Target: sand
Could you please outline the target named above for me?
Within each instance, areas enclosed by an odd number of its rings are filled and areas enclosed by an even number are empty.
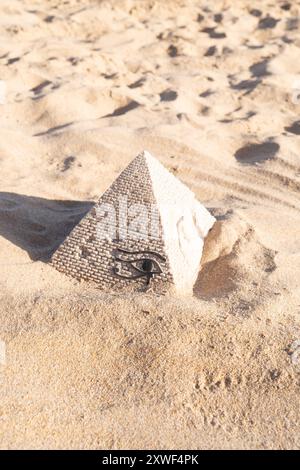
[[[0,339],[6,344],[6,361],[0,364],[0,448],[197,449],[288,449],[300,447],[300,288],[300,164],[299,157],[300,63],[299,2],[263,1],[145,1],[118,0],[96,1],[1,1],[0,10],[0,163]],[[143,148],[154,154],[166,167],[191,188],[218,220],[206,241],[202,265],[192,298],[156,297],[146,294],[117,296],[101,292],[94,286],[65,277],[47,264],[50,254],[127,164]]]

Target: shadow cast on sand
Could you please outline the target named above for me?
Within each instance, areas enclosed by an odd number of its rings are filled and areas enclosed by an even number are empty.
[[[0,192],[0,235],[27,252],[32,261],[49,261],[53,253],[74,227],[86,214],[93,207],[93,202],[87,201],[74,201],[52,200],[7,192]]]

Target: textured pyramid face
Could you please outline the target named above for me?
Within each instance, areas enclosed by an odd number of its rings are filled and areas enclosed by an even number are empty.
[[[137,291],[150,289],[163,294],[173,286],[180,292],[191,291],[199,270],[204,238],[215,221],[206,209],[197,202],[192,192],[169,172],[147,152],[143,152],[132,161],[79,224],[75,228],[54,254],[51,263],[60,271],[76,278],[95,282],[101,289],[109,291]]]

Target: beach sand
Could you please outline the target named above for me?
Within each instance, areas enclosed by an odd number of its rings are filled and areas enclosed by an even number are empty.
[[[31,1],[1,0],[0,11],[0,313],[0,338],[3,352],[0,367],[0,448],[197,449],[287,449],[300,447],[300,120],[300,2],[228,0],[217,1],[183,0]],[[101,292],[94,286],[64,276],[47,264],[48,257],[133,157],[146,148],[191,189],[218,220],[205,242],[204,256],[193,297],[155,297],[150,294],[116,295]]]

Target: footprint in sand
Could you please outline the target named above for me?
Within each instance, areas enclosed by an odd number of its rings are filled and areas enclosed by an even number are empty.
[[[161,101],[166,101],[168,102],[176,100],[178,95],[176,91],[169,89],[167,90],[166,90],[161,93],[160,92],[160,97]]]
[[[270,29],[275,28],[280,19],[278,19],[278,20],[270,16],[267,16],[259,20],[258,27],[258,29]]]
[[[178,54],[178,50],[176,46],[172,45],[170,45],[168,49],[168,55],[173,58],[174,56],[175,58]]]
[[[63,167],[61,171],[64,172],[65,172],[71,168],[76,160],[76,157],[74,156],[68,156],[70,157],[66,157],[63,162]]]
[[[297,135],[300,135],[300,121],[296,121],[289,126],[285,127],[285,130],[290,133]]]
[[[273,159],[276,155],[280,148],[279,144],[275,142],[265,142],[260,144],[249,144],[239,149],[235,152],[235,156],[236,160],[240,163],[247,164],[253,164],[264,161]]]

